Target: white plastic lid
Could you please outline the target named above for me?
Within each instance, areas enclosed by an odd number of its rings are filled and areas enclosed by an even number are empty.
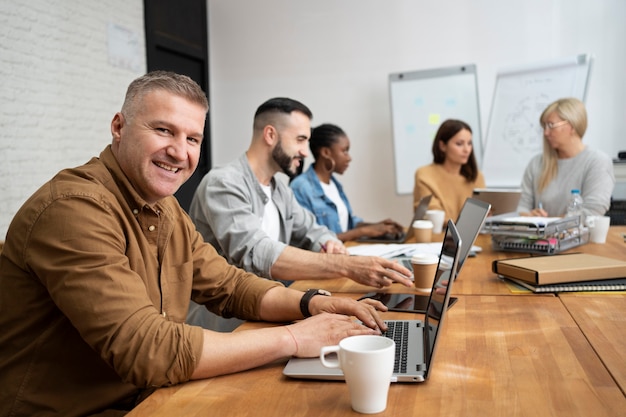
[[[413,224],[413,228],[420,229],[432,229],[433,227],[433,222],[429,220],[416,220]]]
[[[414,254],[411,259],[411,263],[413,263],[423,265],[428,265],[436,263],[438,263],[439,259],[440,258],[436,255],[428,253],[417,253],[419,254]]]

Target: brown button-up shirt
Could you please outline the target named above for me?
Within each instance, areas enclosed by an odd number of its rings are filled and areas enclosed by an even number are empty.
[[[279,284],[232,267],[197,233],[193,224],[173,197],[165,198],[152,207],[139,197],[121,170],[109,146],[100,155],[81,167],[62,171],[35,193],[18,212],[10,226],[0,260],[0,416],[51,415],[74,416],[87,415],[115,406],[139,394],[142,388],[166,386],[188,380],[197,364],[203,345],[202,329],[184,324],[190,299],[206,305],[214,312],[257,320],[260,300],[268,289]]]

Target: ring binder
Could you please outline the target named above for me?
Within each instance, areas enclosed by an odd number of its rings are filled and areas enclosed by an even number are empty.
[[[494,250],[532,253],[549,255],[558,253],[584,244],[589,241],[589,229],[581,226],[579,215],[565,218],[555,217],[551,218],[514,216],[496,216],[487,222],[483,230],[492,235],[492,246]]]

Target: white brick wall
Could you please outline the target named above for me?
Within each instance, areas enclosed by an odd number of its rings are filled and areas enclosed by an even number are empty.
[[[58,171],[64,168],[80,165],[99,153],[110,141],[110,122],[115,112],[120,109],[126,88],[133,79],[145,72],[145,41],[142,0],[0,0],[0,242],[4,239],[11,220],[18,209],[31,194]],[[139,66],[138,72],[110,65],[106,26],[111,23],[116,24],[136,34],[139,42]]]

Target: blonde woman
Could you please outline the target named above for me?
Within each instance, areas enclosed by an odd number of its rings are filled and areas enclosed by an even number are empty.
[[[615,181],[612,162],[609,156],[597,150],[591,149],[581,142],[587,127],[587,114],[583,103],[575,98],[564,98],[551,103],[540,116],[540,123],[543,129],[543,153],[532,158],[526,168],[521,185],[522,193],[518,209],[521,215],[542,216],[562,216],[566,213],[571,189],[579,189],[584,202],[583,207],[584,215],[604,215],[609,207]]]

